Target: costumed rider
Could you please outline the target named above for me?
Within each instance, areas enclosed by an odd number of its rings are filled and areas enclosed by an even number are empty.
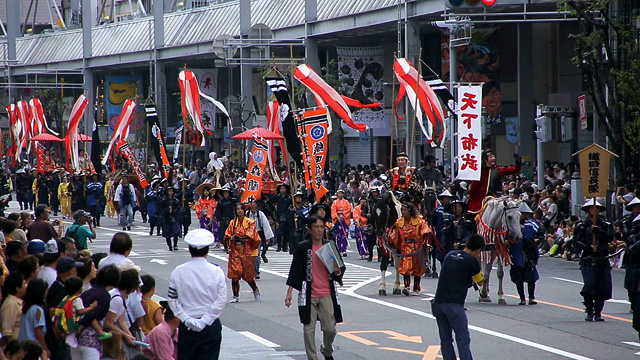
[[[218,221],[218,235],[217,240],[223,242],[225,251],[228,251],[227,244],[223,239],[224,239],[227,228],[229,224],[234,217],[234,206],[237,201],[232,195],[231,189],[229,184],[225,184],[221,190],[222,195],[218,201],[214,216]]]
[[[539,256],[538,248],[536,242],[540,222],[533,218],[533,212],[526,202],[522,202],[519,209],[521,215],[521,219],[524,223],[524,227],[522,232],[523,236],[522,241],[511,243],[510,248],[511,263],[510,272],[510,276],[511,280],[516,286],[520,299],[519,305],[526,305],[525,299],[524,284],[526,281],[528,287],[529,305],[534,305],[538,303],[535,300],[535,284],[539,277],[537,267]]]
[[[625,253],[625,274],[624,285],[628,292],[629,298],[631,305],[631,312],[633,312],[632,327],[638,332],[640,340],[640,215],[633,220],[634,228],[627,241],[627,249]]]
[[[352,211],[350,201],[344,198],[344,192],[341,188],[336,191],[337,199],[332,202],[331,209],[331,216],[334,226],[334,231],[336,238],[336,244],[339,252],[345,257],[347,256],[348,237],[349,229],[351,223]]]
[[[422,183],[425,188],[434,188],[437,194],[441,194],[443,192],[444,188],[442,177],[442,174],[438,168],[437,170],[436,164],[438,159],[433,155],[429,154],[424,157],[424,165],[418,170],[418,174]]]
[[[400,259],[397,269],[404,279],[404,286],[402,293],[407,296],[411,295],[418,296],[420,292],[420,282],[421,276],[426,272],[426,248],[430,247],[434,234],[429,226],[418,213],[417,209],[414,204],[408,203],[403,203],[402,208],[402,217],[391,227],[389,235],[389,240],[394,247],[401,250]],[[409,291],[412,275],[414,279],[413,291]]]
[[[468,200],[469,210],[470,215],[475,216],[482,208],[483,201],[487,196],[496,197],[500,197],[502,190],[502,176],[515,175],[520,173],[522,160],[520,156],[514,152],[515,166],[497,166],[495,152],[491,149],[487,149],[482,152],[482,159],[481,176],[480,180],[471,182],[470,192]]]
[[[402,193],[399,199],[401,202],[410,201],[418,205],[421,201],[422,187],[420,183],[420,178],[415,167],[408,166],[409,159],[406,153],[399,153],[396,159],[398,166],[388,171],[387,179],[384,185],[387,190]]]
[[[576,225],[574,232],[574,244],[581,253],[580,266],[584,284],[581,293],[584,299],[587,315],[584,321],[605,321],[602,317],[602,311],[604,307],[605,301],[612,298],[612,290],[611,267],[607,256],[614,248],[614,233],[612,225],[603,217],[598,214],[607,209],[593,197],[583,205],[582,210],[588,213],[586,217]]]
[[[466,242],[476,231],[475,223],[465,217],[468,210],[468,205],[458,198],[445,205],[445,212],[442,224],[442,229],[436,245],[436,259],[442,262],[447,253],[453,250],[460,250],[464,249]]]

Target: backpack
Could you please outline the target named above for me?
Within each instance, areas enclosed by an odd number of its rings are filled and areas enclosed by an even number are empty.
[[[57,338],[63,338],[72,333],[77,331],[79,324],[78,322],[81,317],[74,317],[73,302],[78,297],[77,295],[71,297],[65,296],[55,309],[53,320],[53,329],[54,333]]]
[[[75,229],[73,231],[67,230],[66,236],[72,238],[74,241],[75,245],[77,249],[80,249],[79,238],[78,240],[77,232],[81,225],[77,225]]]

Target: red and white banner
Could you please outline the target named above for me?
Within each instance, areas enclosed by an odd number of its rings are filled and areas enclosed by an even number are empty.
[[[77,129],[81,118],[83,117],[85,109],[88,103],[88,101],[84,95],[80,95],[76,101],[71,111],[67,133],[65,137],[65,147],[67,155],[67,162],[66,160],[67,169],[71,169],[75,173],[80,171],[78,149],[78,133]]]
[[[281,125],[280,104],[275,100],[269,102],[267,108],[267,125],[269,130],[279,135],[281,135],[280,127]],[[275,165],[276,156],[275,147],[275,140],[267,140],[268,150],[268,163],[271,175],[277,181],[281,181]],[[283,163],[288,165],[285,147],[283,145],[283,139],[278,140],[283,157]]]
[[[36,143],[37,163],[37,167],[38,173],[46,173],[47,171],[46,159],[45,154],[45,149],[43,145],[39,143],[37,145]]]
[[[142,188],[145,189],[149,186],[148,181],[145,174],[137,160],[135,154],[130,146],[126,140],[119,140],[117,146],[121,154],[128,160],[140,182]]]
[[[481,179],[482,155],[482,118],[481,114],[482,104],[482,86],[460,86],[458,89],[458,116],[457,127],[458,131],[457,144],[457,148],[458,170],[457,179],[477,181]]]
[[[248,168],[247,180],[245,184],[243,193],[241,199],[241,204],[249,204],[261,198],[262,176],[267,163],[267,157],[268,147],[265,139],[259,138],[255,138],[253,141],[253,146],[251,151],[251,155]]]
[[[123,106],[122,110],[119,117],[116,127],[114,131],[106,153],[102,161],[102,165],[106,165],[109,158],[112,154],[111,153],[113,146],[119,144],[119,140],[126,140],[128,136],[129,132],[130,124],[136,109],[136,103],[132,99],[128,99]]]
[[[10,129],[10,138],[11,142],[9,147],[7,156],[12,159],[12,163],[15,167],[16,162],[19,158],[21,150],[18,149],[19,135],[21,131],[22,127],[21,123],[18,120],[17,113],[17,109],[15,104],[9,104],[6,108],[8,113]]]
[[[302,156],[306,185],[306,189],[310,188],[314,190],[317,200],[319,200],[329,191],[322,183],[322,179],[324,172],[328,154],[328,121],[327,110],[323,108],[318,108],[305,111],[303,115],[297,117],[299,132],[302,145]]]

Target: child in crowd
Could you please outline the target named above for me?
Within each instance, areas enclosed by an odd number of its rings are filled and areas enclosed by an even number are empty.
[[[155,293],[155,280],[153,276],[149,275],[142,275],[141,278],[143,284],[140,288],[142,295],[142,305],[145,311],[145,314],[143,320],[142,330],[145,335],[149,334],[153,328],[160,324],[163,320],[162,307],[160,303],[152,299],[152,297]]]
[[[72,304],[74,325],[69,327],[70,333],[67,338],[67,342],[72,346],[77,344],[77,340],[75,339],[76,329],[78,333],[82,331],[84,327],[78,324],[81,317],[97,307],[97,301],[93,301],[89,306],[85,308],[81,296],[83,285],[82,279],[73,276],[66,279],[64,283],[67,296],[63,299],[63,303],[69,300]],[[100,341],[111,338],[112,334],[104,332],[97,319],[93,319],[91,325],[96,331],[98,334],[98,338]]]

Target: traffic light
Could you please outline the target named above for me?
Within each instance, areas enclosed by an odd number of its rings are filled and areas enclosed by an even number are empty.
[[[539,116],[535,120],[537,126],[537,130],[535,132],[537,139],[543,142],[548,142],[552,140],[552,127],[551,118],[547,116]]]
[[[494,0],[445,0],[445,4],[447,8],[471,8],[485,6],[492,6],[498,1]]]

